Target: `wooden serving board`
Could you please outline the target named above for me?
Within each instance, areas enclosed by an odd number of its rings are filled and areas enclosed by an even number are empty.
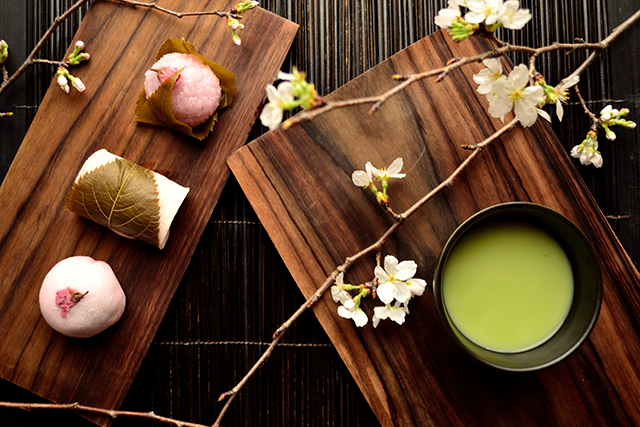
[[[431,283],[441,250],[453,230],[469,216],[493,204],[511,201],[529,201],[549,206],[572,219],[595,245],[603,271],[604,299],[598,322],[588,340],[573,355],[547,370],[524,374],[504,373],[481,366],[462,353],[449,338],[438,318],[431,289],[412,301],[405,325],[399,326],[386,319],[375,330],[370,323],[361,329],[337,315],[337,306],[328,293],[312,307],[383,426],[640,425],[640,277],[577,172],[571,159],[543,119],[530,128],[518,127],[481,154],[456,182],[410,218],[386,244],[381,255],[393,254],[401,260],[414,259],[419,265],[417,276]],[[363,169],[368,160],[378,167],[387,166],[397,157],[402,157],[407,178],[390,182],[391,207],[401,213],[442,181],[470,154],[459,146],[484,140],[503,124],[486,113],[487,101],[477,90],[471,76],[484,67],[479,63],[450,73],[440,84],[427,79],[388,100],[371,116],[366,106],[337,110],[285,131],[278,129],[261,136],[230,157],[229,164],[304,295],[308,297],[345,258],[374,243],[393,222],[391,215],[383,213],[370,193],[352,185],[351,172]],[[442,31],[417,42],[329,95],[334,100],[376,95],[396,85],[390,76],[439,68],[452,58],[472,55],[490,48],[482,39],[456,44]],[[374,256],[353,265],[344,276],[347,283],[361,283],[373,279]],[[370,317],[374,303],[369,297],[364,307]]]
[[[225,158],[244,144],[265,99],[265,85],[273,81],[295,37],[298,25],[259,8],[245,13],[242,47],[234,46],[226,21],[214,15],[178,18],[154,9],[132,7],[114,2],[94,2],[82,23],[75,40],[83,40],[92,60],[70,70],[86,84],[85,92],[64,94],[53,81],[3,183],[0,192],[0,376],[57,403],[76,402],[106,408],[119,407],[145,355],[211,215],[230,172]],[[102,148],[127,159],[165,173],[191,190],[173,223],[169,240],[164,250],[121,237],[107,229],[64,210],[63,203],[67,191],[87,156]],[[201,142],[169,129],[136,123],[133,119],[137,97],[142,89],[144,71],[155,62],[156,51],[165,39],[182,37],[195,45],[200,54],[232,71],[236,77],[236,96],[231,106],[222,112],[213,133]],[[90,339],[71,339],[53,331],[41,317],[38,306],[39,286],[51,266],[71,255],[87,255],[110,263],[127,296],[127,308],[121,320],[113,327]],[[230,10],[238,0],[204,2],[193,0],[164,0],[161,7],[180,12]],[[103,418],[93,418],[104,425],[110,422]]]

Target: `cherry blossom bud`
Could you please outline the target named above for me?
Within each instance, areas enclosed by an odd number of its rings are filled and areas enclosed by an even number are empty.
[[[71,80],[72,84],[79,92],[83,92],[86,88],[83,82],[78,78],[73,77]]]
[[[75,45],[75,49],[79,50],[80,51],[84,49],[85,45],[83,41],[79,40],[78,40]]]
[[[241,40],[240,38],[234,30],[232,34],[233,41],[237,46],[241,46]]]
[[[260,2],[256,1],[243,1],[235,6],[234,10],[238,13],[242,13],[248,10],[250,10],[258,6]]]
[[[5,62],[8,56],[8,45],[6,41],[4,40],[0,40],[0,64]]]
[[[240,26],[239,20],[231,17],[230,16],[227,20],[228,26],[233,30],[238,30]]]

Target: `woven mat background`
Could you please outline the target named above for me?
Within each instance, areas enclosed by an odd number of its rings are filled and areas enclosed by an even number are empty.
[[[304,301],[299,291],[233,176],[231,176],[161,327],[121,409],[149,412],[186,421],[212,424],[221,408],[217,397],[237,383],[265,349],[274,330]],[[298,36],[282,69],[290,72],[292,64],[307,72],[308,80],[315,83],[320,95],[329,93],[406,46],[436,30],[433,18],[446,4],[445,0],[266,0],[260,6],[301,25]],[[223,426],[379,426],[369,406],[311,311],[295,322],[265,366],[258,371],[235,400],[224,419]],[[581,167],[581,174],[636,265],[640,262],[638,179],[640,131],[621,130],[615,143],[601,141],[604,168]],[[522,31],[503,31],[500,36],[510,42],[536,47],[556,41],[570,42],[579,37],[592,43],[602,38],[637,9],[637,0],[522,0],[521,5],[530,9],[534,18]],[[579,87],[595,113],[608,103],[631,108],[630,120],[640,121],[640,66],[640,26],[636,25],[589,69]],[[15,111],[12,119],[0,119],[0,178],[4,176],[54,74],[54,67],[32,67],[0,100],[0,111]],[[0,37],[11,41],[10,72],[18,67],[53,20],[75,2],[68,0],[0,1]],[[48,426],[53,418],[63,419],[68,427],[93,425],[70,413],[0,410],[0,424],[7,426]],[[562,124],[554,123],[554,129],[568,150],[582,140],[590,125],[580,106],[572,98]],[[553,85],[587,57],[582,51],[567,56],[558,52],[538,59],[538,68]],[[59,28],[40,54],[40,58],[61,59],[86,9],[82,10]],[[5,381],[0,381],[0,400],[37,402],[41,400]],[[160,425],[149,420],[115,419],[114,427]],[[247,142],[267,131],[258,122]],[[246,14],[245,25],[251,25],[250,12]]]

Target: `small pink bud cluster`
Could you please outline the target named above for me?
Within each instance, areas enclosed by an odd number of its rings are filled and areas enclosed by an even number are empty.
[[[237,46],[241,46],[241,39],[237,32],[240,30],[244,29],[244,25],[238,21],[243,18],[240,14],[246,11],[253,9],[258,6],[259,2],[255,1],[243,1],[235,6],[227,17],[227,23],[232,32],[232,37],[233,41]]]
[[[85,45],[83,41],[79,40],[76,43],[74,50],[69,57],[67,61],[68,65],[77,65],[84,61],[89,61],[90,57],[89,53],[83,52]]]
[[[259,1],[244,1],[242,2],[237,4],[232,11],[233,12],[238,13],[242,13],[248,10],[249,10],[253,9],[259,5]]]
[[[70,93],[70,88],[69,83],[80,92],[83,92],[86,88],[83,82],[78,78],[71,75],[67,69],[63,67],[59,67],[57,73],[57,82],[61,89],[66,93]]]
[[[600,111],[600,119],[599,124],[605,131],[606,138],[612,141],[616,140],[616,134],[611,129],[612,126],[618,125],[630,129],[634,129],[636,126],[636,122],[624,119],[630,112],[628,108],[614,109],[610,104]]]
[[[232,36],[233,42],[238,46],[242,45],[241,44],[241,40],[238,34],[237,33],[238,30],[240,30],[244,29],[244,25],[240,23],[238,19],[232,17],[228,17],[227,19],[227,23],[232,32]]]

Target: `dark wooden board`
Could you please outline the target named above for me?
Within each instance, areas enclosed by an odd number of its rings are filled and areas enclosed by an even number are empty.
[[[375,329],[370,325],[356,329],[352,321],[340,318],[329,294],[312,307],[383,426],[468,425],[640,425],[640,293],[640,277],[574,167],[573,162],[546,123],[540,119],[531,129],[518,127],[480,155],[455,183],[408,220],[384,247],[382,252],[419,263],[417,276],[431,282],[441,249],[457,225],[479,210],[497,203],[519,200],[544,204],[568,216],[585,232],[598,251],[603,272],[604,300],[598,321],[588,340],[566,360],[543,371],[525,374],[503,373],[481,366],[462,354],[448,337],[438,318],[431,290],[411,302],[408,318],[402,327],[385,320]],[[481,63],[450,73],[443,82],[422,81],[386,102],[376,114],[368,115],[368,106],[338,110],[286,131],[278,129],[258,138],[229,158],[229,165],[304,295],[309,297],[339,263],[375,241],[393,221],[369,194],[351,184],[351,173],[370,161],[378,167],[389,165],[394,158],[403,156],[407,178],[390,183],[391,206],[400,213],[446,178],[469,153],[459,146],[480,141],[502,126],[501,121],[488,117],[484,96],[477,93],[471,76],[482,68]],[[332,93],[331,100],[375,95],[395,85],[390,76],[438,68],[451,58],[471,55],[489,48],[483,40],[454,43],[442,31],[419,41]],[[360,283],[372,279],[374,257],[354,264],[344,278],[348,283]],[[373,302],[367,300],[366,308],[371,316]]]
[[[275,78],[299,26],[260,8],[246,13],[242,47],[233,45],[226,22],[215,15],[177,18],[150,8],[135,8],[111,2],[95,2],[84,19],[75,40],[83,40],[93,58],[86,64],[72,69],[72,73],[86,82],[86,92],[65,94],[52,83],[0,189],[0,364],[1,377],[55,402],[79,402],[100,407],[117,408],[122,401],[142,361],[210,217],[229,174],[225,159],[245,142],[265,98],[264,87]],[[63,209],[64,196],[86,158],[100,148],[166,173],[177,182],[191,189],[173,224],[167,245],[163,251],[139,242],[121,238],[110,231]],[[195,45],[202,55],[230,69],[237,77],[237,93],[232,106],[222,112],[214,132],[201,142],[165,128],[137,124],[133,119],[136,100],[142,88],[143,72],[153,63],[158,46],[169,37],[183,37]],[[73,255],[86,255],[109,262],[127,294],[127,310],[118,324],[95,337],[86,340],[70,339],[54,332],[41,317],[38,306],[38,290],[47,271],[60,260]],[[177,11],[230,10],[238,1],[199,2],[192,0],[163,1],[162,7]],[[104,424],[109,420],[94,418]]]

